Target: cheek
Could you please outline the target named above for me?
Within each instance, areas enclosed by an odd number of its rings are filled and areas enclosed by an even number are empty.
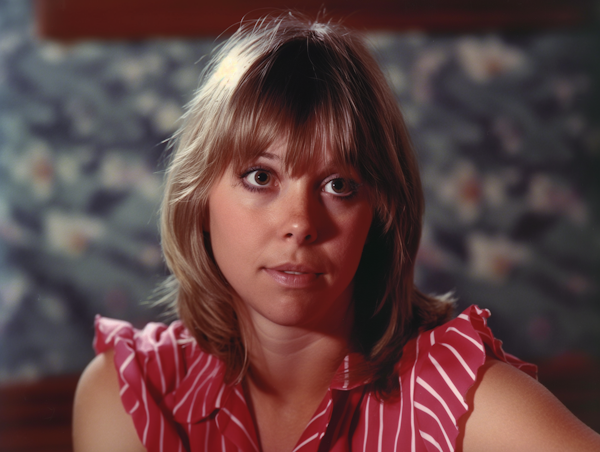
[[[222,260],[233,254],[239,243],[243,243],[243,228],[237,227],[241,220],[235,210],[230,208],[226,204],[217,208],[211,209],[209,224],[210,224],[210,230],[211,244],[217,264],[221,267],[224,263]]]
[[[342,261],[350,270],[355,271],[358,266],[372,221],[372,212],[370,208],[363,208],[355,212],[351,218],[347,218],[344,222],[340,223],[338,227],[341,233],[339,234],[340,240],[336,245],[338,255],[338,259]]]
[[[265,227],[258,222],[255,216],[231,199],[227,202],[216,206],[210,210],[210,237],[212,250],[215,261],[226,278],[233,285],[236,279],[240,277],[248,267],[242,264],[253,265],[257,258],[257,254],[260,250],[260,241]]]

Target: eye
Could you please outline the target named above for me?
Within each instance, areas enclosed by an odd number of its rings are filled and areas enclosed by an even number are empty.
[[[326,192],[338,196],[349,196],[353,194],[356,190],[355,184],[348,180],[343,178],[335,178],[328,181],[325,185],[323,189]]]
[[[259,186],[267,186],[271,181],[271,175],[267,170],[254,170],[246,174],[244,178],[250,185]]]

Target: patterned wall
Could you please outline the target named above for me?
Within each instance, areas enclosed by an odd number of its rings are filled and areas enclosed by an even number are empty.
[[[510,351],[528,359],[551,358],[570,351],[600,358],[600,248],[598,196],[600,133],[594,99],[598,97],[595,60],[600,47],[589,32],[560,31],[517,35],[487,34],[472,35],[374,34],[369,37],[398,97],[419,153],[428,205],[417,279],[424,291],[440,293],[455,290],[461,307],[473,303],[492,309],[492,326]],[[204,62],[200,58],[215,46],[214,40],[150,40],[138,42],[86,42],[68,45],[39,41],[33,34],[31,2],[20,0],[0,1],[0,381],[80,371],[91,358],[92,323],[95,313],[129,320],[139,326],[162,315],[145,302],[165,273],[158,244],[156,215],[161,191],[164,142],[175,129],[183,106],[191,97]]]

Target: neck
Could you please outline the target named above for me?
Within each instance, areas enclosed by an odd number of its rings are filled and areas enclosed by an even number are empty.
[[[313,398],[320,401],[324,395],[341,363],[348,352],[350,335],[352,324],[352,310],[348,302],[345,312],[328,316],[326,324],[321,328],[313,326],[309,328],[294,326],[277,325],[260,316],[251,314],[251,327],[245,330],[249,332],[247,343],[250,365],[246,380],[246,384],[251,396],[259,395],[284,403],[290,402],[294,403],[294,399]]]
[[[322,398],[347,351],[347,342],[345,338],[332,336],[320,336],[312,332],[297,332],[296,337],[283,337],[263,336],[255,339],[250,350],[250,366],[247,381],[252,393],[257,391],[268,397],[278,400],[283,403],[292,401],[296,398],[308,397]]]
[[[319,317],[323,319],[316,324],[291,326],[278,324],[254,311],[246,310],[245,315],[240,316],[250,362],[249,370],[243,383],[250,411],[254,420],[261,448],[264,452],[292,450],[326,393],[331,381],[348,350],[353,312],[350,301],[351,288],[346,295],[333,305],[331,311]]]

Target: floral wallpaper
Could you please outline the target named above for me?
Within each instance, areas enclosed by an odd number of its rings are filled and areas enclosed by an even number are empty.
[[[424,291],[439,293],[454,291],[461,307],[474,303],[492,310],[491,325],[509,351],[527,359],[547,359],[572,351],[600,359],[600,294],[599,181],[600,127],[598,121],[598,40],[585,31],[555,31],[518,34],[487,33],[470,35],[400,34],[373,33],[368,37],[396,93],[419,155],[428,204],[416,280]],[[68,45],[39,40],[34,34],[31,1],[7,0],[0,2],[0,382],[80,371],[92,357],[93,318],[96,313],[129,320],[139,327],[148,321],[165,318],[161,310],[147,302],[165,273],[156,231],[166,141],[176,128],[183,106],[193,95],[204,60],[216,43],[214,39],[113,42],[89,41]]]

